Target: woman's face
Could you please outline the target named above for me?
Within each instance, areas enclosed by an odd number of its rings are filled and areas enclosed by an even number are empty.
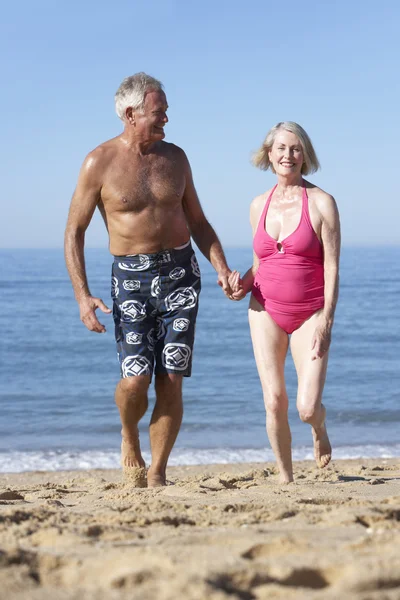
[[[298,138],[296,135],[283,129],[278,131],[271,149],[269,153],[269,159],[276,173],[276,174],[284,176],[300,174],[304,159],[302,147]]]

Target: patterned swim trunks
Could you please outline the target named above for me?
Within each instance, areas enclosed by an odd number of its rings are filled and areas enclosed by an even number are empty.
[[[142,254],[122,256],[115,256],[112,271],[113,316],[115,324],[115,336],[122,377],[149,375],[169,372],[189,377],[191,374],[195,327],[201,284],[201,275],[195,254],[190,242],[182,248],[166,250],[152,254]]]

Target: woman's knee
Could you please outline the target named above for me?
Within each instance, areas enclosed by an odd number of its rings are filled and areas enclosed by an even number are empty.
[[[287,415],[288,409],[288,398],[286,392],[275,392],[273,393],[269,393],[265,399],[265,403],[267,415],[269,415],[278,418]]]
[[[318,415],[320,411],[320,407],[315,405],[310,405],[308,406],[297,406],[298,410],[299,416],[302,422],[308,423],[312,423]]]

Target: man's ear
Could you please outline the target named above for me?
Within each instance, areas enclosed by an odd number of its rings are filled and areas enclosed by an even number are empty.
[[[125,117],[128,123],[129,122],[130,124],[134,124],[135,120],[135,113],[132,108],[133,107],[127,107],[125,111]]]

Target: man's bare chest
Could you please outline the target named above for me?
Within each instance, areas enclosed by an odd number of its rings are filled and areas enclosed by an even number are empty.
[[[185,187],[185,178],[183,170],[176,161],[161,158],[153,161],[140,161],[115,165],[108,173],[103,186],[102,195],[103,202],[115,210],[141,211],[149,206],[174,204],[182,199]]]

